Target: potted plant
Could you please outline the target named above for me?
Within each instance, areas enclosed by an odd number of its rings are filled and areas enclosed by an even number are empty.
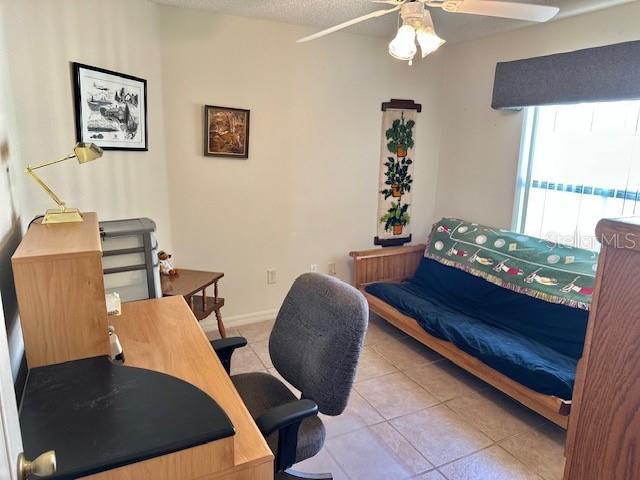
[[[387,168],[385,173],[386,179],[385,183],[388,187],[381,191],[385,199],[390,197],[399,198],[406,192],[411,191],[412,177],[408,173],[409,165],[412,165],[412,160],[406,157],[399,158],[399,160],[395,161],[394,157],[388,157],[388,161],[384,163]]]
[[[409,204],[402,205],[400,201],[396,202],[392,201],[391,206],[385,215],[380,218],[380,222],[385,224],[384,231],[392,231],[393,235],[399,235],[402,233],[403,227],[409,223],[410,218],[407,212]]]
[[[411,175],[408,172],[409,167],[412,163],[412,159],[405,157],[400,159],[399,163],[399,167],[397,170],[397,174],[395,179],[399,188],[400,194],[404,194],[406,192],[410,192],[413,179]]]
[[[387,168],[385,173],[386,179],[385,184],[388,187],[381,191],[385,199],[390,197],[399,198],[402,194],[401,184],[402,180],[402,169],[401,162],[396,162],[394,157],[388,157],[388,161],[384,163]]]
[[[406,157],[408,150],[414,147],[413,134],[413,129],[416,123],[412,120],[405,122],[404,115],[402,112],[401,118],[393,121],[392,126],[384,133],[388,141],[387,146],[389,151],[397,155],[398,158]]]

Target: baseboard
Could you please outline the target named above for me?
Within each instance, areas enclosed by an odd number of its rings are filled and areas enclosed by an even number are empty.
[[[273,320],[277,317],[278,309],[271,309],[273,310],[268,310],[233,316],[225,317],[223,312],[223,320],[225,328],[228,329],[259,322]],[[199,323],[200,325],[205,332],[210,332],[217,331],[217,323],[215,315],[213,314]]]

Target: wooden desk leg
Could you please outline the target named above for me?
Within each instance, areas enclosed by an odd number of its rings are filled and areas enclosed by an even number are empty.
[[[203,312],[206,312],[207,308],[207,300],[206,291],[206,287],[202,289],[202,306]]]
[[[216,311],[215,312],[216,318],[219,331],[221,338],[226,338],[226,333],[219,307],[214,310]]]

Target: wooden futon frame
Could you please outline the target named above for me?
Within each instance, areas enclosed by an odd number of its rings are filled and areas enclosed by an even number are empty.
[[[560,426],[566,429],[571,406],[571,401],[539,393],[517,382],[488,366],[479,360],[459,349],[452,343],[436,338],[425,331],[416,320],[406,315],[377,297],[367,293],[364,289],[367,284],[382,281],[405,281],[413,276],[424,254],[426,244],[392,247],[350,252],[354,262],[355,286],[365,295],[371,310],[396,327],[465,370],[501,391]]]

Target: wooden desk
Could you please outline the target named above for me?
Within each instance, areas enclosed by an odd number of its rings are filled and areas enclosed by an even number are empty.
[[[213,272],[183,269],[178,269],[178,274],[173,276],[161,275],[161,286],[163,296],[168,296],[181,295],[186,299],[198,321],[205,319],[213,312],[215,312],[219,331],[222,338],[226,337],[225,328],[222,319],[220,310],[224,305],[224,298],[218,297],[218,282],[225,274],[221,272]],[[208,297],[206,293],[206,288],[211,285],[214,285],[214,297]],[[202,295],[195,295],[200,292]]]
[[[214,456],[225,455],[214,449],[216,442],[115,469],[88,477],[93,480],[137,480],[141,479],[166,480],[213,479],[228,480],[273,480],[273,456],[271,451],[222,366],[196,319],[183,298],[176,296],[123,304],[121,317],[110,317],[110,322],[115,327],[125,353],[126,365],[150,369],[169,374],[193,384],[214,398],[228,415],[236,430],[233,440],[233,457],[229,466],[223,466],[224,461]]]
[[[104,471],[83,478],[98,480],[273,480],[273,455],[184,299],[180,296],[124,304],[121,317],[107,317],[105,301],[97,214],[84,212],[82,223],[55,224],[45,225],[35,222],[26,233],[12,260],[27,359],[31,368],[107,355],[109,351],[107,324],[115,326],[125,353],[127,365],[166,373],[194,385],[213,398],[226,413],[235,427],[235,435]],[[223,275],[215,273],[213,283]],[[46,447],[55,450],[56,444]]]

